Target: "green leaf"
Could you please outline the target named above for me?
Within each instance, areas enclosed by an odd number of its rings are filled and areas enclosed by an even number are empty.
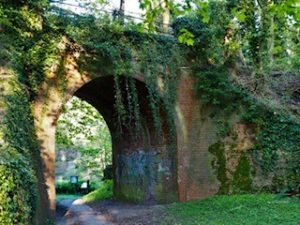
[[[244,22],[246,18],[246,13],[245,15],[246,10],[245,9],[237,10],[237,8],[234,8],[232,11],[233,15],[237,18],[239,22]]]
[[[183,44],[186,44],[188,46],[192,46],[194,43],[194,38],[195,38],[194,34],[193,34],[189,31],[187,29],[183,28],[184,29],[181,29],[178,37],[178,41]]]

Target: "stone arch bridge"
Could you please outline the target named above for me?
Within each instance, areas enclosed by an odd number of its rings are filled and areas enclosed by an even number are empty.
[[[182,68],[178,83],[176,101],[174,107],[174,118],[176,142],[172,144],[169,138],[165,112],[160,113],[162,124],[162,132],[157,132],[152,122],[151,109],[147,100],[147,89],[142,72],[133,75],[135,82],[140,108],[140,113],[142,124],[142,130],[137,131],[133,122],[129,123],[120,131],[116,125],[116,117],[114,85],[114,78],[103,71],[103,66],[91,66],[81,64],[82,55],[89,55],[79,47],[64,37],[61,48],[65,49],[62,59],[63,77],[57,73],[58,68],[54,66],[47,72],[46,77],[34,101],[33,107],[34,121],[37,139],[40,145],[40,151],[42,162],[39,168],[46,185],[39,183],[40,198],[38,202],[37,213],[37,221],[45,221],[45,218],[53,217],[55,212],[55,140],[56,124],[64,105],[72,96],[76,96],[88,102],[96,108],[104,118],[111,132],[113,151],[114,194],[117,199],[134,202],[165,203],[203,198],[216,194],[219,190],[221,184],[214,170],[213,155],[209,152],[209,148],[218,141],[217,117],[211,116],[215,109],[204,106],[194,90],[195,81],[189,68]],[[247,127],[241,124],[234,117],[230,118],[234,123],[234,142],[230,137],[226,140],[229,146],[233,141],[241,152],[249,146],[250,135]],[[122,91],[127,91],[124,82],[121,78],[120,87]],[[238,160],[239,153],[232,157]]]

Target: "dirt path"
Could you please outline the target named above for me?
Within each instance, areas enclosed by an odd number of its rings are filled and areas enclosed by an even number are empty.
[[[81,199],[73,200],[68,199],[66,200],[62,200],[58,202],[57,207],[56,224],[59,225],[156,225],[160,224],[164,214],[164,206],[160,205],[138,205],[122,203],[115,201],[111,201],[111,200],[86,204]]]

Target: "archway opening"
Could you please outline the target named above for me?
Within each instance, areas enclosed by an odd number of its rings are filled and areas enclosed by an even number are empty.
[[[65,105],[57,123],[56,134],[56,161],[55,182],[57,199],[72,198],[76,198],[82,195],[86,194],[99,188],[103,185],[106,180],[112,180],[112,148],[110,132],[104,119],[94,107],[88,103],[74,96]]]
[[[176,140],[171,138],[167,118],[166,112],[163,106],[162,102],[157,102],[157,113],[162,127],[159,131],[155,126],[155,119],[153,116],[153,109],[149,100],[149,92],[144,82],[131,77],[120,76],[116,83],[116,77],[112,76],[102,76],[93,79],[76,90],[73,95],[93,106],[103,117],[111,134],[112,154],[113,199],[130,202],[151,204],[173,202],[178,200],[177,165],[177,157]],[[139,123],[138,127],[136,117],[127,115],[124,120],[120,123],[120,113],[118,110],[118,93],[122,96],[121,100],[124,108],[129,115],[135,113],[129,109],[134,108],[132,104],[136,104],[138,107]],[[133,103],[131,99],[135,94],[137,101]],[[134,91],[129,91],[130,84]]]
[[[176,142],[171,138],[167,118],[163,104],[158,102],[158,114],[161,125],[161,130],[156,129],[153,114],[153,109],[149,100],[148,88],[144,82],[131,77],[119,76],[117,83],[114,76],[104,76],[94,79],[77,90],[74,95],[88,102],[92,105],[101,113],[109,128],[112,137],[113,167],[114,198],[118,200],[140,203],[164,203],[176,201],[178,198]],[[118,90],[121,93],[123,105],[128,114],[135,114],[129,109],[135,107],[129,104],[138,104],[139,123],[140,129],[137,128],[137,122],[135,116],[129,116],[120,125],[117,97]],[[137,102],[131,103],[134,93],[137,98]],[[134,88],[135,92],[129,91],[131,81]]]

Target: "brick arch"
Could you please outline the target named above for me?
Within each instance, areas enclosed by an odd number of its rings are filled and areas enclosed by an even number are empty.
[[[147,101],[147,89],[143,81],[143,75],[137,75],[133,78],[136,84],[138,94],[143,127],[142,131],[136,132],[133,121],[126,127],[122,127],[122,134],[118,129],[116,125],[116,114],[114,106],[114,84],[112,76],[95,72],[94,67],[90,68],[80,65],[82,50],[66,40],[64,44],[68,50],[61,58],[60,68],[56,68],[50,71],[39,92],[34,102],[33,109],[37,139],[40,144],[43,178],[47,186],[47,192],[44,191],[40,192],[41,200],[39,202],[37,215],[41,218],[54,217],[55,209],[55,139],[56,125],[63,106],[72,96],[76,96],[88,102],[96,108],[103,116],[107,123],[111,133],[113,148],[114,180],[114,193],[117,199],[138,202],[160,202],[158,203],[170,202],[178,200],[177,168],[176,145],[171,150],[169,145],[168,132],[163,111],[160,119],[163,121],[163,131],[158,134],[153,126],[151,111]],[[121,80],[121,88],[125,93],[124,81],[124,77]]]
[[[114,126],[114,110],[112,100],[105,104],[105,99],[114,99],[112,88],[114,84],[106,67],[100,74],[102,64],[98,58],[87,53],[74,43],[72,43],[65,38],[63,45],[64,52],[61,57],[59,65],[50,68],[37,96],[34,101],[33,112],[37,139],[40,144],[40,159],[36,159],[42,164],[39,173],[39,199],[37,209],[37,221],[45,225],[47,218],[54,218],[55,208],[55,170],[55,128],[63,105],[74,95],[92,103],[104,117],[111,130],[113,140],[115,180],[115,196],[120,199],[141,202],[149,201],[158,202],[184,201],[206,197],[217,193],[220,184],[215,176],[211,163],[211,155],[207,149],[217,141],[216,119],[211,117],[211,109],[203,106],[200,99],[196,97],[193,88],[195,83],[187,68],[183,68],[178,85],[174,119],[177,140],[173,150],[169,148],[166,128],[162,133],[157,133],[153,127],[149,107],[146,102],[147,90],[143,81],[143,75],[137,73],[134,77],[138,87],[138,93],[142,107],[141,113],[144,130],[135,134],[132,122],[124,131],[123,136]],[[102,96],[102,100],[97,102],[93,91],[102,89],[107,94]],[[131,179],[130,170],[139,179]],[[136,187],[133,194],[129,186]],[[165,121],[163,111],[160,118]],[[147,181],[149,176],[154,182]],[[89,60],[95,60],[89,65]],[[135,135],[127,135],[131,133]]]

